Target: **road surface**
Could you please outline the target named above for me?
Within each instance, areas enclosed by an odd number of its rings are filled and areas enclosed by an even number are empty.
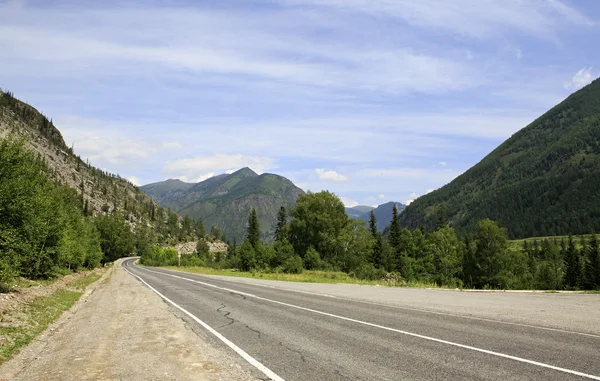
[[[207,330],[243,359],[262,377],[280,380],[570,380],[600,379],[600,336],[592,333],[552,329],[542,326],[522,325],[484,319],[475,319],[308,293],[188,273],[136,266],[133,259],[122,263],[126,270],[172,305],[185,312],[187,323]]]

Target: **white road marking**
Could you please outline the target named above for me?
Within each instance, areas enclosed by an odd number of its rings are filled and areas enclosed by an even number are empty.
[[[248,362],[255,367],[272,381],[284,381],[284,379],[279,376],[239,347],[197,317],[174,302],[155,289],[140,277],[132,273],[127,269],[124,267],[130,267],[127,265],[123,267],[129,274],[137,278],[149,288],[163,299],[177,308],[187,315],[215,336],[232,349]]]
[[[346,301],[356,302],[365,304],[398,309],[425,313],[445,316],[449,316],[467,319],[491,322],[501,324],[518,326],[530,328],[583,336],[596,338],[600,338],[600,335],[588,333],[572,331],[563,329],[546,327],[522,323],[509,322],[500,320],[456,314],[445,312],[441,312],[409,307],[405,307],[391,304],[380,303],[363,300],[344,297],[321,293],[275,286],[241,281],[237,279],[233,280],[226,280],[219,278],[214,278],[220,281],[228,281],[244,285],[254,286],[310,295],[325,297]],[[190,273],[186,274],[192,275],[212,277],[213,275]],[[165,270],[162,271],[174,271],[182,273],[186,273],[185,271],[173,270]]]
[[[596,376],[573,370],[559,367],[544,363],[502,353],[475,347],[410,332],[346,317],[308,308],[274,300],[258,296],[241,291],[221,287],[204,282],[162,272],[155,271],[143,268],[143,270],[187,281],[230,292],[234,292],[238,294],[273,303],[314,313],[330,317],[363,325],[381,329],[413,337],[470,350],[491,355],[516,361],[545,368],[594,380],[600,381],[600,376]]]
[[[244,285],[255,286],[298,293],[331,298],[345,301],[349,301],[390,308],[426,313],[445,316],[449,316],[474,320],[484,321],[508,325],[520,326],[524,327],[551,331],[597,338],[600,338],[600,335],[573,331],[563,329],[546,327],[539,326],[521,323],[509,322],[494,319],[455,314],[446,312],[441,312],[409,307],[400,306],[389,304],[373,302],[358,299],[354,299],[345,297],[302,290],[298,290],[255,283],[245,282],[241,282],[237,280],[230,281]],[[205,274],[201,274],[189,273],[192,275],[207,275]],[[165,270],[168,271],[178,271],[176,270]],[[225,281],[219,278],[216,280]]]

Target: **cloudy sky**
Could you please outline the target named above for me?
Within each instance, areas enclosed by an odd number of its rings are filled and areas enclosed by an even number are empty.
[[[76,152],[99,167],[118,173],[140,185],[175,177],[190,182],[249,165],[254,171],[279,173],[306,190],[328,189],[341,196],[347,205],[411,200],[441,186],[474,165],[501,142],[567,96],[599,75],[600,1],[534,0],[208,0],[184,1],[0,0],[0,85],[52,118]]]

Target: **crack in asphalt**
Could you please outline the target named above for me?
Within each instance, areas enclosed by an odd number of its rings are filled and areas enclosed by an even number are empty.
[[[291,348],[287,346],[282,342],[279,342],[280,345],[289,350],[298,354],[303,362],[305,363],[306,361],[305,357],[302,352],[299,351],[295,349]]]
[[[247,325],[246,324],[246,328],[247,328],[252,331],[256,333],[257,333],[259,339],[261,338],[262,334],[260,331],[254,329]]]
[[[226,312],[223,316],[230,321],[228,323],[218,327],[216,328],[219,329],[228,326],[234,323],[236,321],[228,315],[232,314],[231,313],[231,312],[223,309],[227,307],[226,306],[224,303],[221,303],[221,307],[217,309],[217,312]]]
[[[243,299],[241,300],[245,300],[247,299],[246,296],[241,294],[230,291],[229,293],[232,295],[237,296],[239,296]]]

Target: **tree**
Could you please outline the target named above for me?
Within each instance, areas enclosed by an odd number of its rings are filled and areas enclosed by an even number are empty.
[[[441,203],[437,208],[436,212],[437,216],[436,225],[436,230],[438,230],[448,225],[448,220],[447,220],[445,204]]]
[[[435,274],[435,280],[438,285],[456,286],[460,283],[458,279],[460,273],[462,260],[461,255],[461,246],[458,240],[454,229],[445,225],[432,234],[434,256]]]
[[[499,226],[497,222],[487,219],[478,222],[477,226],[476,241],[475,260],[477,268],[473,277],[474,285],[479,288],[486,286],[494,288],[499,288],[501,283],[498,277],[500,273],[501,269],[502,258],[508,249],[507,230]]]
[[[589,244],[587,248],[587,257],[585,262],[584,271],[584,288],[591,290],[600,289],[600,251],[598,239],[594,233],[589,240]]]
[[[320,253],[322,259],[332,264],[337,262],[336,255],[340,253],[338,239],[342,231],[349,224],[349,219],[345,211],[344,205],[337,196],[327,191],[315,193],[309,192],[298,197],[296,206],[291,212],[292,219],[289,225],[289,239],[293,246],[296,253],[303,257],[311,246]]]
[[[277,218],[277,223],[275,231],[275,241],[279,241],[283,239],[287,236],[287,212],[285,208],[286,207],[281,206],[278,213]]]
[[[247,233],[247,239],[255,250],[260,241],[260,236],[259,225],[256,210],[253,206],[248,222]]]
[[[249,239],[245,239],[242,245],[239,249],[239,262],[238,266],[241,271],[248,271],[256,267],[256,255],[255,250],[251,243],[250,243]]]
[[[378,231],[377,230],[377,220],[373,210],[371,210],[369,220],[369,229],[373,237],[376,238],[377,236]]]
[[[199,257],[204,259],[208,259],[209,253],[209,246],[205,239],[201,238],[203,239],[198,239],[196,246],[196,252]]]
[[[569,235],[566,248],[565,259],[566,265],[565,284],[568,288],[572,289],[577,288],[580,277],[581,270],[580,263],[579,252],[576,247],[572,235]]]
[[[394,204],[392,212],[392,219],[390,223],[389,230],[389,240],[390,244],[394,249],[398,249],[400,244],[401,227],[400,226],[398,216],[398,210],[396,204]]]

